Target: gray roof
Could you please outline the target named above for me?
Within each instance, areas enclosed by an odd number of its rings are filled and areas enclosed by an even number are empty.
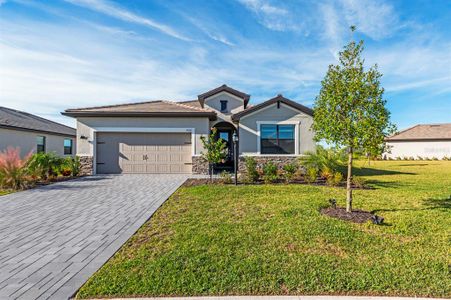
[[[41,132],[53,134],[72,136],[76,136],[76,130],[73,128],[43,118],[32,114],[0,106],[0,127],[3,128],[31,131]]]
[[[451,123],[445,123],[443,124],[419,124],[399,132],[396,134],[387,138],[386,140],[391,141],[398,141],[421,140],[451,140]]]
[[[113,105],[93,107],[70,109],[66,110],[61,114],[74,117],[81,116],[125,116],[129,117],[138,116],[163,117],[205,117],[216,118],[215,112],[210,110],[201,108],[199,105],[192,105],[192,102],[188,105],[183,102],[177,102],[161,100],[156,100],[144,102]]]

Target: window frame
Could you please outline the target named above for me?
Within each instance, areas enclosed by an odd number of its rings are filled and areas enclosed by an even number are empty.
[[[299,130],[300,122],[290,121],[257,121],[257,154],[263,156],[288,156],[299,155]],[[272,154],[266,153],[262,153],[262,125],[276,125],[277,129],[277,140],[279,140],[279,134],[278,125],[290,125],[294,126],[294,152],[288,154],[284,153],[278,154],[276,153]],[[286,140],[285,138],[281,140]]]
[[[228,111],[228,100],[220,100],[220,112],[225,113],[229,112]],[[223,106],[224,104],[225,108],[223,110]]]
[[[36,136],[36,153],[46,153],[46,136]],[[42,138],[43,143],[41,145],[38,141],[39,138]],[[42,148],[40,151],[40,146],[42,146]]]
[[[63,154],[66,155],[72,155],[73,153],[73,139],[69,138],[64,138],[63,145]],[[70,141],[70,146],[66,146],[65,143],[66,141]],[[66,153],[66,148],[69,148],[69,153]]]

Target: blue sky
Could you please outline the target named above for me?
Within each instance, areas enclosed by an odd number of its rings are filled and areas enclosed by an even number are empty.
[[[197,95],[224,83],[250,94],[252,103],[264,101],[279,93],[303,104],[311,106],[319,90],[328,65],[337,62],[337,53],[350,38],[348,27],[353,24],[357,26],[356,38],[365,40],[366,46],[364,54],[367,65],[377,64],[384,75],[382,81],[392,118],[400,129],[419,123],[451,122],[451,0],[423,0],[395,1],[371,0],[301,1],[241,0],[143,1],[69,0],[61,1],[0,0],[0,105],[23,110],[74,126],[74,121],[58,114],[66,108],[81,107],[157,99],[178,100],[195,99]]]

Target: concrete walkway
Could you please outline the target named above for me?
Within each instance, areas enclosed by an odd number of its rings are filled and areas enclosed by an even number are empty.
[[[188,177],[183,175],[110,175],[87,177],[46,186],[0,197],[0,299],[69,299],[78,289],[95,271],[101,267]]]

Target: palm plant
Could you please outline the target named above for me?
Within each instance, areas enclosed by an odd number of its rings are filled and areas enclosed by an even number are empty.
[[[342,166],[343,166],[344,158],[345,153],[341,150],[333,148],[329,149],[325,149],[323,146],[318,145],[315,152],[307,152],[306,155],[300,158],[300,164],[307,169],[313,168],[319,171],[327,170],[336,171]]]

